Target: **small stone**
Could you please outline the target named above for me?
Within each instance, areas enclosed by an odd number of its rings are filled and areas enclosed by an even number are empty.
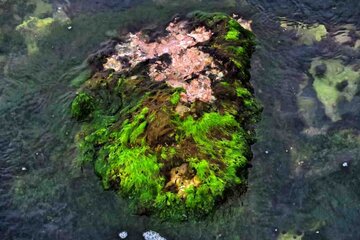
[[[180,104],[178,105],[177,106],[175,110],[177,114],[178,113],[180,117],[184,117],[186,114],[187,113],[191,110],[190,108],[185,106],[185,105]]]
[[[319,234],[321,232],[318,230],[314,233]]]
[[[278,232],[278,228],[276,228],[275,227],[274,232]]]
[[[28,169],[26,167],[22,167],[21,169],[22,171],[26,171]]]
[[[336,86],[335,86],[337,90],[341,92],[344,91],[344,90],[349,84],[347,80],[345,80],[341,82],[336,84]]]
[[[290,151],[287,149],[284,151],[288,153]]]
[[[315,75],[318,77],[323,77],[325,74],[327,70],[327,68],[326,64],[319,64],[321,65],[317,65],[315,68]]]
[[[123,231],[119,233],[118,236],[122,239],[123,239],[127,238],[128,234],[126,231]]]
[[[143,234],[144,239],[147,240],[167,240],[164,238],[158,233],[154,231],[150,231],[152,230],[148,231],[144,233]]]
[[[269,154],[269,151],[267,150],[266,149],[265,154]]]
[[[72,26],[68,26],[67,29],[70,30],[72,29]]]
[[[341,164],[343,165],[341,166],[345,168],[349,166],[348,162],[344,162]]]

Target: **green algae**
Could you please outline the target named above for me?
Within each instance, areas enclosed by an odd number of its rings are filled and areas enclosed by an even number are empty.
[[[28,1],[28,4],[35,5],[35,8],[32,14],[31,15],[38,17],[40,17],[47,14],[51,14],[52,12],[52,7],[51,3],[50,3],[45,0],[46,1],[40,0],[32,0]]]
[[[212,212],[219,200],[226,198],[225,190],[238,186],[246,186],[246,176],[239,172],[246,171],[247,164],[251,157],[250,145],[255,141],[251,126],[257,121],[260,109],[247,85],[242,84],[249,80],[248,70],[250,57],[253,50],[253,35],[242,29],[238,23],[225,15],[212,14],[206,15],[198,14],[199,17],[192,17],[197,24],[212,24],[214,30],[224,34],[229,25],[240,32],[236,40],[227,41],[221,35],[212,42],[216,54],[241,62],[241,66],[234,64],[234,76],[230,77],[220,85],[224,87],[228,93],[234,94],[235,98],[231,101],[221,101],[217,104],[199,105],[195,103],[188,106],[190,110],[185,116],[180,116],[176,111],[176,107],[182,104],[180,94],[183,90],[163,86],[149,87],[150,81],[143,77],[129,78],[108,72],[93,76],[81,86],[96,97],[96,105],[91,96],[79,94],[74,100],[72,106],[75,118],[85,120],[82,129],[77,136],[79,159],[82,163],[93,163],[97,174],[102,180],[104,188],[117,190],[121,196],[129,199],[133,210],[140,214],[155,214],[161,218],[173,220],[183,220],[202,217]],[[115,105],[120,107],[113,111]],[[91,114],[92,118],[87,117]]]
[[[180,91],[176,91],[176,92],[172,94],[170,98],[170,102],[174,105],[177,105],[180,101],[180,97],[181,99],[180,95]]]
[[[240,87],[236,88],[236,93],[238,97],[248,98],[251,97],[251,94],[248,89],[247,89],[243,87]]]
[[[309,72],[314,78],[313,86],[318,98],[324,106],[326,115],[334,122],[340,120],[341,118],[338,107],[341,101],[346,101],[350,102],[356,94],[358,87],[359,83],[360,73],[354,70],[352,66],[348,66],[344,65],[340,59],[325,59],[315,58],[312,62]],[[316,68],[321,66],[327,70],[325,72],[320,74],[316,72]],[[344,86],[339,88],[342,84],[346,84]]]
[[[278,237],[277,239],[280,240],[302,240],[304,235],[302,234],[300,234],[300,235],[293,232],[287,232],[285,233],[281,233]]]
[[[78,73],[78,74],[71,82],[71,86],[76,87],[80,87],[81,85],[82,84],[91,77],[91,69],[85,67],[85,69]]]
[[[239,25],[235,19],[230,19],[228,22],[228,30],[225,36],[225,40],[230,41],[235,41],[239,39],[241,35],[240,31],[241,27],[240,29]]]
[[[38,52],[39,51],[38,46],[38,39],[44,37],[48,34],[50,30],[49,31],[50,26],[54,23],[54,19],[52,18],[46,18],[40,19],[36,17],[31,17],[16,27],[16,31],[17,30],[22,33],[25,37],[25,41],[27,46],[28,54],[30,55]]]
[[[328,33],[326,28],[325,25],[321,24],[307,24],[299,22],[294,22],[286,20],[281,20],[280,25],[280,26],[286,30],[295,31],[298,38],[298,42],[305,45],[311,45],[322,40],[326,37]]]
[[[73,117],[79,120],[83,120],[84,118],[88,117],[91,112],[95,110],[95,101],[93,97],[88,94],[84,92],[80,93],[79,93],[73,101],[71,105],[71,113]]]

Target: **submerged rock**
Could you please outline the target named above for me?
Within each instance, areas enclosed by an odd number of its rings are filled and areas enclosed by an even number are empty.
[[[328,32],[326,28],[323,24],[307,24],[299,22],[287,20],[288,19],[282,19],[281,22],[281,27],[285,30],[287,30],[294,31],[299,44],[310,45],[311,45],[324,39],[328,34]]]
[[[314,79],[313,86],[319,100],[324,106],[326,115],[334,122],[341,120],[341,112],[339,108],[341,101],[351,102],[358,92],[358,88],[360,76],[360,72],[356,71],[356,66],[352,65],[345,65],[341,59],[327,59],[315,58],[312,62],[309,71]]]
[[[94,55],[88,60],[94,70],[92,75],[82,86],[72,105],[73,116],[84,123],[82,129],[77,136],[79,155],[82,163],[90,162],[94,164],[96,172],[102,180],[104,188],[118,191],[121,195],[130,199],[132,205],[138,214],[155,214],[163,218],[178,220],[203,216],[211,212],[217,203],[225,197],[225,189],[243,189],[246,185],[246,169],[252,156],[250,147],[254,140],[254,125],[258,120],[261,109],[254,98],[249,80],[250,57],[254,49],[254,35],[242,27],[236,19],[222,14],[208,14],[197,12],[185,17],[178,17],[168,24],[165,30],[141,32],[129,34],[116,44],[111,44],[112,50]]]

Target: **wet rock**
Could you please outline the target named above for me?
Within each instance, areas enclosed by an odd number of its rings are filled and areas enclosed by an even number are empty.
[[[334,122],[341,120],[341,113],[339,106],[346,101],[347,102],[351,102],[356,94],[359,83],[360,77],[360,73],[356,71],[354,65],[346,65],[342,60],[338,59],[328,59],[314,58],[309,71],[312,75],[314,79],[313,86],[319,100],[324,106],[326,115]],[[319,71],[318,67],[324,65],[327,67],[321,67],[320,76],[318,71]],[[326,68],[325,72],[323,70]],[[322,76],[321,75],[324,72]]]
[[[327,66],[324,64],[319,64],[321,65],[317,65],[315,68],[315,75],[318,77],[323,77],[325,74],[327,70]]]
[[[104,188],[118,191],[133,202],[134,211],[139,214],[155,214],[162,218],[174,220],[183,220],[205,216],[212,211],[219,200],[226,198],[226,190],[246,183],[246,171],[252,155],[250,147],[254,140],[254,125],[257,121],[261,109],[255,100],[249,80],[250,57],[254,49],[254,37],[251,32],[241,27],[238,20],[222,14],[209,14],[197,12],[185,17],[177,17],[169,23],[165,30],[155,29],[128,34],[121,39],[103,45],[102,49],[90,57],[89,63],[94,71],[91,77],[81,86],[81,90],[71,105],[73,116],[83,123],[83,130],[77,134],[77,139],[81,161],[94,163],[96,173],[101,177]],[[151,31],[162,32],[162,34],[152,34]]]
[[[343,168],[345,168],[349,167],[349,163],[348,162],[344,162],[341,164]]]
[[[281,27],[286,30],[294,31],[294,32],[299,43],[299,44],[310,45],[311,45],[324,39],[328,34],[327,30],[325,26],[321,24],[307,24],[299,22],[291,21],[286,19],[282,19],[284,20],[281,20]]]
[[[126,239],[128,235],[129,234],[125,231],[123,231],[118,234],[118,235],[120,239]]]
[[[148,231],[144,233],[143,234],[144,239],[147,240],[165,240],[167,239],[163,237],[158,233],[154,231],[150,231],[152,230]]]
[[[341,92],[346,88],[349,84],[347,80],[345,80],[336,84],[336,89]]]

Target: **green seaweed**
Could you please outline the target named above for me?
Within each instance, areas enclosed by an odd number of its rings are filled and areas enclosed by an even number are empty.
[[[79,120],[83,120],[85,118],[89,116],[89,114],[95,110],[95,99],[91,96],[88,94],[84,92],[80,92],[73,101],[71,105],[71,113],[73,117]]]
[[[179,103],[180,99],[180,93],[181,92],[177,91],[176,92],[172,94],[170,98],[170,102],[174,105],[177,105]]]

